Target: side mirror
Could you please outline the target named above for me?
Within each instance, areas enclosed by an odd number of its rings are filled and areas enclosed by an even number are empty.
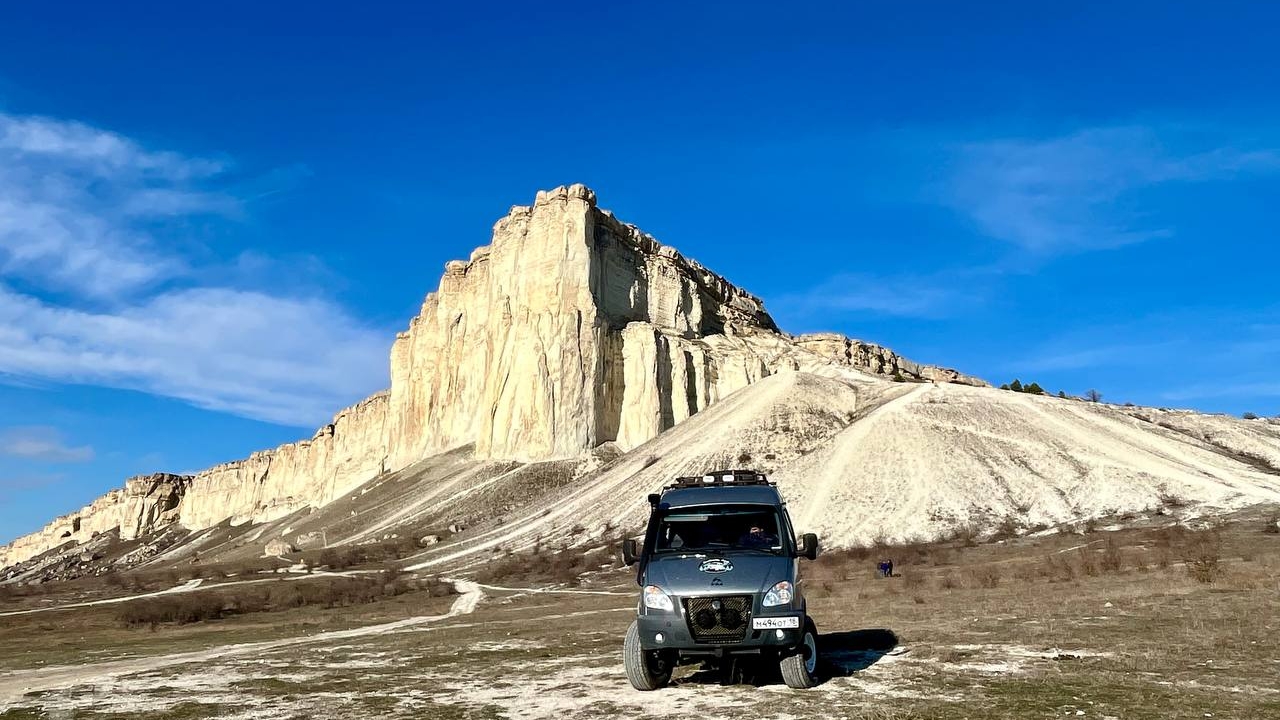
[[[816,560],[819,553],[819,541],[816,534],[809,533],[801,535],[797,554],[800,557],[804,557],[810,560]]]
[[[638,546],[635,539],[624,539],[622,546],[622,558],[625,565],[628,566],[634,565],[638,560],[639,556]]]

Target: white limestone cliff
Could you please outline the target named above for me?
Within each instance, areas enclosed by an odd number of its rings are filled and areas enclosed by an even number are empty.
[[[597,206],[594,193],[580,184],[538,193],[532,206],[516,206],[494,226],[491,244],[476,249],[467,261],[448,262],[439,285],[394,344],[390,360],[391,388],[343,411],[313,437],[202,471],[193,477],[135,478],[86,507],[0,549],[0,566],[10,565],[70,541],[82,542],[95,533],[119,527],[123,537],[135,537],[175,521],[194,531],[228,520],[234,523],[270,521],[307,506],[323,506],[383,472],[398,470],[445,450],[471,445],[477,457],[527,461],[575,457],[608,441],[630,450],[742,387],[780,371],[838,364],[888,376],[981,384],[954,371],[920,365],[878,346],[830,334],[791,337],[781,333],[759,299]]]

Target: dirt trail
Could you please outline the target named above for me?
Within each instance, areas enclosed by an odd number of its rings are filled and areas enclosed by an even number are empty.
[[[271,651],[298,645],[336,641],[397,632],[472,613],[485,593],[477,583],[463,580],[451,580],[460,594],[445,615],[419,616],[393,622],[272,641],[226,645],[195,651],[74,666],[59,666],[17,671],[0,674],[0,711],[4,710],[27,693],[52,690],[97,682],[117,677],[190,663],[199,663],[217,659]]]
[[[113,604],[139,599],[194,591],[202,585],[203,579],[194,579],[186,582],[181,585],[163,590],[127,596],[111,598],[100,600],[13,611],[0,612],[0,617],[14,616],[74,608]]]

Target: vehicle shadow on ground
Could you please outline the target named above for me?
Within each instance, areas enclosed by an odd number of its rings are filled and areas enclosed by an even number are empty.
[[[845,677],[868,668],[898,646],[899,640],[895,632],[888,629],[878,628],[820,634],[818,643],[822,674],[827,677]]]
[[[847,677],[870,667],[899,645],[898,636],[892,630],[877,628],[819,634],[818,642],[819,654],[818,675],[821,681],[833,678]],[[674,681],[675,685],[746,684],[758,687],[784,683],[777,663],[764,663],[743,658],[732,671],[723,666],[705,664],[697,670]]]

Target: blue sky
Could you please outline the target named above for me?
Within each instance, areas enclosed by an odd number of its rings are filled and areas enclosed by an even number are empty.
[[[1280,413],[1280,285],[1277,280],[1280,167],[1280,18],[1270,4],[1080,3],[1052,10],[1025,3],[654,4],[477,4],[438,10],[413,4],[227,3],[195,9],[172,3],[9,8],[0,30],[0,409],[0,541],[28,531],[144,471],[190,471],[307,435],[339,408],[387,385],[386,352],[450,259],[466,257],[510,205],[529,203],[537,189],[585,181],[610,209],[758,294],[788,331],[836,330],[1002,383],[1015,377],[1075,393],[1096,387],[1110,400],[1228,412]]]

